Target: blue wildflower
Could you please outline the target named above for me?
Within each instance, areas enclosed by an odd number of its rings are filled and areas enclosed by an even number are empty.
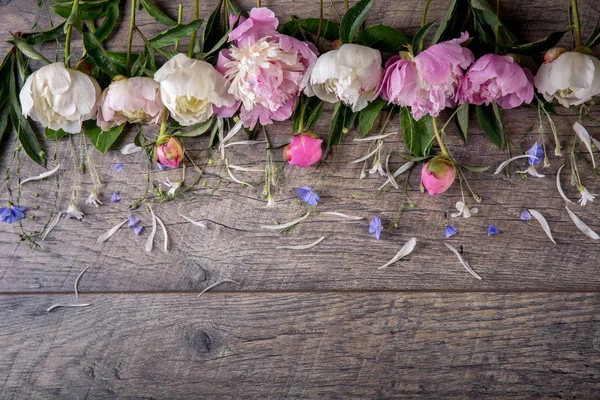
[[[114,172],[120,172],[124,169],[125,165],[122,163],[115,163],[117,164],[113,164],[112,168]]]
[[[121,200],[120,196],[118,192],[114,192],[111,197],[110,200],[110,201],[114,203],[115,202],[119,202]]]
[[[160,171],[162,171],[166,170],[167,167],[163,165],[160,163],[156,162],[157,166]]]
[[[457,228],[453,226],[447,225],[445,227],[445,237],[448,238],[449,238],[457,234]]]
[[[139,223],[140,222],[139,218],[138,218],[133,214],[129,214],[128,219],[128,227],[133,227]]]
[[[8,202],[7,207],[0,208],[0,221],[11,224],[18,221],[22,220],[25,216],[25,207],[15,206]]]
[[[310,205],[315,206],[317,205],[321,198],[320,197],[314,190],[307,186],[304,187],[298,188],[297,189],[298,195],[301,200]]]
[[[379,217],[374,216],[371,221],[369,227],[369,233],[374,233],[377,240],[379,240],[382,228],[381,221]]]
[[[489,236],[499,234],[500,232],[500,231],[495,225],[491,224],[488,227],[488,234]]]
[[[528,161],[529,165],[535,166],[539,165],[544,157],[544,150],[542,145],[541,145],[536,141],[534,144],[526,153],[529,156]]]
[[[520,219],[525,221],[529,221],[533,218],[532,217],[530,213],[526,208],[521,214],[520,217]]]
[[[145,227],[137,225],[133,227],[133,230],[135,235],[139,235],[143,232],[144,228]]]

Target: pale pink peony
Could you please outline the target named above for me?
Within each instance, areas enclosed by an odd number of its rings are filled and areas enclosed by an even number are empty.
[[[222,50],[218,57],[217,68],[230,82],[229,92],[239,102],[235,106],[216,110],[217,114],[224,117],[231,116],[237,109],[238,105],[241,105],[240,117],[246,127],[253,128],[258,121],[263,125],[270,124],[274,121],[282,121],[291,117],[298,96],[300,92],[299,86],[309,65],[316,60],[316,49],[311,45],[288,36],[280,34],[276,31],[279,22],[272,11],[266,8],[253,8],[248,19],[240,19],[240,24],[229,34],[229,39],[232,44],[229,49]]]
[[[386,63],[386,70],[380,94],[383,98],[394,104],[411,107],[412,116],[417,120],[428,114],[436,118],[445,107],[454,107],[457,102],[457,91],[465,69],[473,62],[474,57],[471,51],[460,45],[468,39],[468,35],[465,31],[459,38],[433,45],[410,60],[394,57]]]
[[[467,71],[461,83],[459,90],[459,102],[479,105],[497,102],[499,106],[505,109],[511,109],[519,106],[524,103],[529,104],[533,99],[534,92],[532,83],[533,77],[528,69],[521,68],[512,57],[492,54],[487,54],[478,59]]]
[[[180,164],[183,159],[184,151],[179,141],[175,137],[169,136],[158,140],[155,146],[154,151],[155,158],[157,162],[164,166],[169,167],[176,167]]]
[[[128,79],[124,77],[114,81],[104,90],[98,104],[97,124],[103,130],[107,130],[116,126],[121,125],[127,122],[132,123],[146,122],[159,123],[164,107],[160,97],[160,85],[151,78],[141,77],[136,77]]]
[[[289,145],[284,148],[283,152],[284,158],[290,165],[302,167],[308,167],[316,163],[321,159],[322,153],[321,144],[324,141],[310,134],[300,134],[293,137]]]
[[[430,195],[437,195],[446,191],[453,183],[456,177],[455,168],[451,163],[444,159],[440,158],[435,158],[424,165],[422,169],[421,178],[424,187]]]

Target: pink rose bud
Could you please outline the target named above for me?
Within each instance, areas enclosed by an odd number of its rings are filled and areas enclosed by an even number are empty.
[[[161,139],[156,143],[154,151],[156,161],[162,165],[168,167],[176,167],[180,164],[183,159],[184,151],[179,141],[175,138],[171,136],[169,136]]]
[[[305,134],[300,134],[293,137],[289,145],[284,148],[283,153],[284,158],[291,165],[301,167],[308,167],[316,163],[321,159],[322,153],[321,145],[323,141],[315,136],[314,135],[303,133]]]
[[[566,48],[562,48],[558,47],[557,48],[553,48],[547,51],[545,55],[544,56],[544,63],[551,63],[568,50]]]
[[[455,169],[451,162],[445,159],[437,157],[425,164],[422,169],[421,177],[423,185],[430,195],[437,195],[446,191],[453,183],[456,177]]]

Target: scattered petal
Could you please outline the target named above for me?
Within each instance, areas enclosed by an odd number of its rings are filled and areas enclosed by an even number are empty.
[[[471,268],[467,262],[458,251],[455,247],[447,243],[444,243],[446,247],[448,247],[458,258],[460,262],[470,274],[476,278],[476,279],[481,280],[481,277],[473,270]]]
[[[364,217],[354,216],[338,212],[322,212],[323,215],[328,215],[335,216],[347,219],[356,221],[364,219]]]
[[[529,158],[529,159],[533,158],[537,159],[537,157],[533,157],[529,155],[520,155],[511,158],[501,163],[498,167],[494,173],[494,175],[496,175],[500,173],[507,165],[516,160],[524,158]]]
[[[146,246],[145,250],[147,251],[145,252],[151,252],[153,248],[153,241],[156,233],[157,227],[156,217],[150,205],[148,205],[148,207],[151,213],[152,219],[152,227],[151,232],[147,240]]]
[[[528,209],[529,213],[533,217],[539,222],[542,227],[544,231],[553,243],[556,244],[552,236],[551,231],[546,219],[545,218],[542,214],[537,211],[533,209]]]
[[[376,216],[374,216],[371,221],[369,227],[369,233],[374,234],[375,234],[375,238],[380,241],[380,236],[382,228],[382,226],[380,218]]]
[[[79,296],[78,287],[78,283],[80,279],[82,276],[91,265],[88,265],[79,273],[74,283],[74,289],[76,298],[80,297]]]
[[[164,224],[161,219],[157,216],[155,214],[155,218],[156,220],[160,225],[162,229],[164,238],[164,242],[163,251],[166,253],[168,253],[168,233]]]
[[[500,231],[495,225],[491,224],[488,227],[488,236],[490,236],[495,235],[500,233]]]
[[[415,164],[416,163],[411,161],[404,164],[397,169],[392,175],[393,179],[407,171],[415,165]],[[381,190],[382,189],[390,183],[389,178],[384,184],[377,189],[377,190]]]
[[[117,164],[113,164],[112,168],[114,172],[119,173],[117,172],[121,172],[124,168],[126,166],[122,163],[115,163]]]
[[[240,141],[228,143],[223,146],[225,148],[236,145],[251,145],[263,143],[266,143],[266,141],[246,140],[244,141]]]
[[[352,164],[359,163],[364,161],[368,159],[374,155],[380,148],[381,147],[383,142],[380,142],[378,146],[371,152],[364,156],[360,158],[350,162]]]
[[[48,235],[55,227],[58,223],[63,213],[62,212],[58,212],[58,213],[54,219],[48,226],[46,230],[43,235],[41,240],[44,241]]]
[[[233,173],[229,167],[229,166],[226,167],[227,171],[232,181],[233,181],[242,185],[249,186],[247,187],[252,187],[252,185],[237,178]]]
[[[539,178],[543,178],[546,176],[543,174],[539,173],[535,167],[536,166],[530,165],[526,170],[518,171],[515,172],[517,173],[524,174],[528,174],[535,177]]]
[[[130,213],[128,217],[128,227],[133,227],[140,222],[139,218],[138,218],[133,214]]]
[[[445,228],[445,237],[448,238],[449,238],[457,234],[457,228],[453,226],[449,225],[446,225]]]
[[[320,197],[314,190],[307,186],[303,187],[297,188],[298,195],[301,200],[306,203],[312,206],[316,206],[320,200],[321,199]]]
[[[134,143],[130,143],[125,145],[120,149],[121,154],[126,155],[133,154],[138,152],[142,150],[144,148],[135,145]]]
[[[47,171],[36,176],[30,177],[25,179],[20,182],[20,186],[27,182],[40,180],[43,179],[47,178],[57,173],[60,167],[59,163],[56,167],[51,170]]]
[[[237,170],[247,172],[265,172],[265,170],[263,169],[255,169],[239,166],[231,164],[228,164],[228,167],[233,170]]]
[[[187,221],[195,225],[206,229],[207,227],[204,223],[197,221],[185,216],[178,212],[178,215],[185,219]]]
[[[596,240],[600,239],[600,236],[586,224],[573,212],[566,206],[565,207],[571,219],[577,227],[580,230],[585,234],[591,238],[595,240]]]
[[[114,203],[115,202],[120,202],[121,199],[119,194],[118,192],[114,192],[111,197],[110,200],[110,201]]]
[[[385,183],[391,183],[394,188],[397,189],[398,189],[398,185],[394,177],[391,173],[389,167],[389,161],[391,154],[386,157],[385,170],[387,177],[387,182]]]
[[[91,305],[92,304],[84,303],[82,304],[56,304],[49,307],[46,311],[49,312],[57,308],[64,307],[69,308],[82,307],[86,307]]]
[[[139,236],[144,230],[145,228],[146,227],[137,225],[133,227],[133,231],[136,236]]]
[[[572,202],[571,200],[567,198],[562,188],[561,182],[560,179],[560,174],[565,165],[564,164],[557,170],[556,183],[557,189],[562,198],[566,201],[570,203]]]
[[[234,284],[240,285],[240,283],[236,281],[228,279],[224,279],[222,280],[217,282],[209,286],[202,291],[197,297],[198,298],[200,297],[209,290],[217,286],[227,282],[232,283],[236,283]]]
[[[584,144],[589,153],[592,160],[593,166],[595,168],[596,168],[595,157],[594,159],[593,151],[591,145],[591,139],[589,134],[585,128],[579,123],[575,122],[573,126],[573,128],[579,138]]]
[[[156,162],[157,168],[161,171],[163,171],[167,169],[168,168],[160,163]]]
[[[96,241],[98,243],[104,242],[106,241],[118,231],[124,224],[128,222],[128,219],[126,219],[120,223],[116,225],[106,232],[104,234],[100,235]]]
[[[520,219],[525,221],[529,221],[533,218],[532,217],[530,213],[526,208],[525,210],[523,210],[520,216]]]
[[[322,237],[317,240],[309,244],[303,245],[280,246],[275,247],[278,249],[299,250],[303,250],[311,248],[317,245],[322,242],[325,238],[326,237]]]
[[[373,136],[362,138],[358,138],[352,139],[357,142],[361,142],[374,141],[386,138],[393,135],[397,135],[399,133],[397,132],[392,132],[390,133]]]
[[[263,225],[259,226],[263,229],[274,230],[281,230],[286,229],[295,225],[301,222],[307,218],[310,214],[310,212],[307,212],[301,217],[297,219],[283,224],[275,225]]]
[[[413,251],[416,245],[416,238],[413,237],[408,241],[392,259],[385,264],[377,268],[379,269],[383,269],[403,258],[409,254]]]

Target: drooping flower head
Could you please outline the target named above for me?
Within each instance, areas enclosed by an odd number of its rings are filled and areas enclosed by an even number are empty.
[[[183,126],[188,126],[207,121],[220,107],[232,107],[235,103],[235,99],[228,92],[228,83],[219,72],[214,69],[210,64],[204,61],[192,59],[183,54],[178,54],[169,60],[155,73],[154,78],[160,85],[160,93],[161,99],[173,118]]]
[[[594,56],[576,51],[567,52],[562,49],[550,49],[544,63],[539,69],[535,78],[535,85],[537,89],[544,97],[548,101],[555,99],[562,105],[566,107],[583,104],[600,93],[600,60]]]
[[[535,166],[539,165],[544,157],[544,151],[543,147],[540,143],[536,141],[534,144],[526,153],[526,154],[531,157],[528,157],[528,161],[529,165]]]
[[[289,145],[284,148],[283,153],[284,159],[291,165],[301,167],[303,168],[308,167],[316,163],[321,159],[322,153],[321,147],[323,140],[311,134],[303,133],[293,137]]]
[[[455,167],[450,162],[443,158],[437,157],[425,164],[422,169],[421,176],[423,185],[430,195],[437,195],[446,191],[453,183],[456,177]]]
[[[376,216],[374,216],[371,220],[369,227],[369,233],[374,234],[375,234],[375,238],[380,241],[380,235],[382,230],[382,226],[380,218]]]
[[[156,161],[161,165],[168,167],[176,167],[180,164],[183,159],[184,151],[179,141],[175,138],[171,136],[168,136],[158,140],[154,148],[154,153]]]
[[[457,234],[457,228],[453,226],[449,225],[446,225],[444,231],[446,239],[447,238],[449,238]]]
[[[98,103],[97,125],[103,130],[107,130],[113,127],[123,124],[127,122],[131,123],[148,122],[156,124],[160,121],[164,106],[160,98],[160,84],[151,78],[143,77],[138,77],[128,78],[122,77],[113,81],[103,92]]]
[[[0,221],[11,224],[19,221],[25,218],[25,211],[26,213],[25,207],[15,206],[10,203],[5,207],[0,208]]]
[[[386,64],[386,70],[381,89],[381,97],[394,104],[410,107],[413,117],[418,120],[425,115],[438,116],[441,110],[447,107],[454,107],[457,102],[457,90],[463,77],[463,72],[473,62],[474,57],[471,51],[460,45],[468,39],[468,35],[465,31],[459,38],[436,44],[421,52],[413,58],[409,55],[404,58],[397,56],[391,58]]]
[[[316,96],[329,103],[340,101],[351,108],[353,112],[357,112],[365,108],[377,95],[383,75],[383,70],[381,66],[382,59],[379,51],[371,48],[355,44],[344,44],[337,49],[326,53],[320,56],[307,72],[303,82],[304,92],[307,96]]]
[[[217,63],[217,68],[230,83],[229,92],[237,101],[237,105],[218,111],[223,116],[231,116],[241,103],[240,117],[246,127],[253,128],[258,121],[263,125],[270,124],[274,121],[282,121],[291,117],[300,91],[299,87],[308,66],[316,60],[316,47],[277,32],[279,22],[272,11],[266,8],[253,8],[248,19],[241,18],[239,25],[231,32],[228,38],[231,43],[230,49],[221,50]]]
[[[313,206],[316,206],[320,200],[321,199],[319,195],[311,188],[307,186],[303,187],[297,188],[298,195],[301,200],[306,203]]]
[[[29,117],[38,122],[44,127],[54,130],[63,130],[69,133],[80,133],[83,121],[96,117],[96,104],[100,95],[100,87],[94,79],[79,71],[66,68],[63,63],[54,63],[42,67],[30,75],[25,82],[19,96],[22,108],[22,113],[25,117]]]
[[[533,76],[529,70],[521,68],[512,57],[493,54],[486,54],[480,58],[469,68],[461,82],[459,90],[459,102],[480,105],[495,102],[504,109],[511,109],[519,106],[524,103],[529,104],[533,99],[534,91],[532,82]]]

